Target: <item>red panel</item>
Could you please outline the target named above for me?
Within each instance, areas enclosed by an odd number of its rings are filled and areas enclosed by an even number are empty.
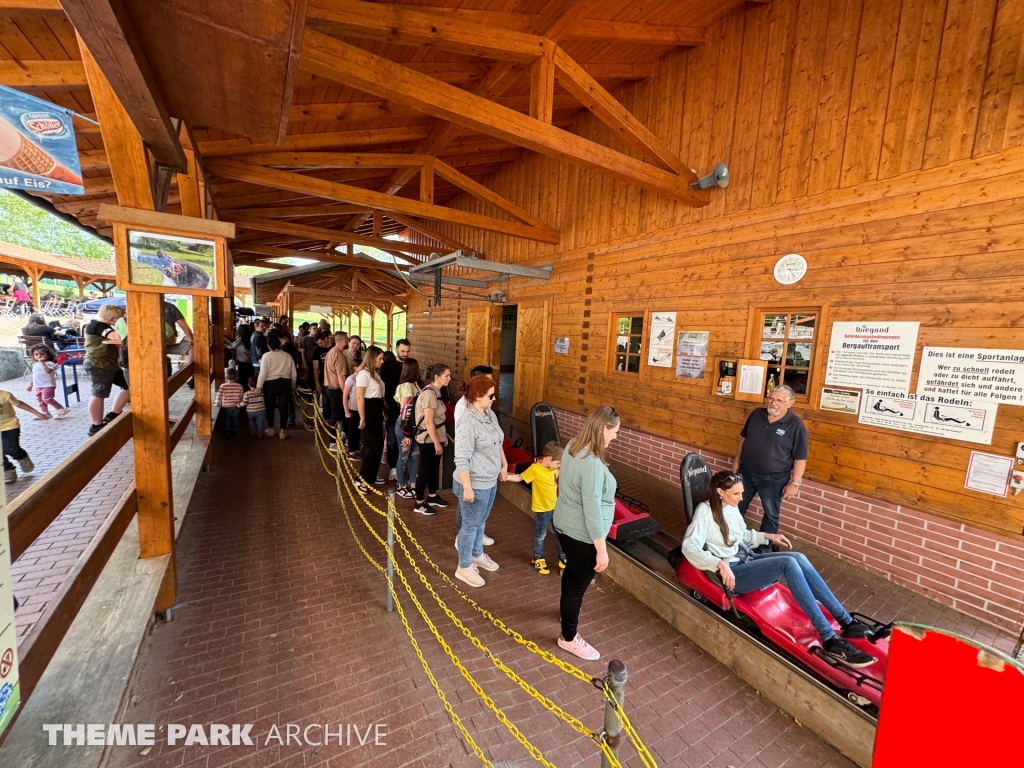
[[[1024,710],[1024,669],[1009,658],[964,638],[936,629],[902,625],[895,628],[890,641],[890,655],[872,768],[907,768],[911,766],[1020,766],[1023,762],[1020,737],[1021,715]]]

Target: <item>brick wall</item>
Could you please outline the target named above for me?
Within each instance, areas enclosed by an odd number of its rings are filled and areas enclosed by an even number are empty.
[[[846,490],[806,480],[796,501],[784,501],[781,514],[783,531],[839,557],[973,617],[1014,633],[1020,631],[1024,606],[1024,543],[913,509],[871,499]],[[714,472],[730,468],[730,458],[624,427],[609,448],[610,457],[679,488],[678,465],[687,452],[699,452]],[[555,409],[563,440],[579,433],[586,416]],[[760,521],[760,508],[756,500],[747,515],[754,521]]]

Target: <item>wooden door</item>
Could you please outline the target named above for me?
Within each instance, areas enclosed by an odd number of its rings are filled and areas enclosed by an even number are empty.
[[[500,348],[502,309],[501,305],[480,304],[468,307],[466,325],[465,364],[462,379],[468,382],[470,369],[479,365],[491,365],[495,370],[496,392],[497,390],[497,373],[500,362]]]
[[[550,313],[548,299],[521,302],[518,306],[516,353],[513,399],[513,414],[515,418],[528,423],[531,408],[537,402],[543,400],[547,375],[547,369]]]

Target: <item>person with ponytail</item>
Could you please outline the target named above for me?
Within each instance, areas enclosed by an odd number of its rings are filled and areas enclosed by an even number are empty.
[[[356,401],[362,447],[362,460],[359,474],[363,482],[359,489],[365,492],[369,485],[380,485],[386,483],[384,479],[377,477],[384,449],[384,384],[379,375],[378,371],[383,361],[383,350],[371,344],[355,373]]]
[[[577,630],[583,598],[596,573],[604,571],[609,563],[606,541],[613,519],[617,483],[607,466],[607,447],[618,435],[620,420],[615,410],[608,406],[600,406],[591,412],[578,435],[569,442],[562,456],[559,480],[559,494],[553,514],[553,523],[559,543],[566,558],[566,566],[561,578],[561,595],[560,599],[561,633],[557,640],[559,647],[587,661],[597,661],[601,654],[583,639]]]
[[[682,553],[692,565],[701,570],[715,572],[726,589],[739,595],[763,589],[784,578],[795,599],[821,636],[823,649],[830,658],[848,667],[863,668],[876,660],[842,638],[864,638],[872,628],[853,619],[829,588],[804,554],[784,551],[758,554],[754,550],[771,542],[791,551],[792,545],[785,535],[778,533],[764,533],[747,528],[738,507],[744,493],[743,476],[723,471],[712,476],[709,499],[697,506],[682,545]],[[837,636],[819,606],[819,601],[842,626],[842,637]]]
[[[414,511],[427,516],[433,516],[437,510],[448,507],[448,503],[438,494],[438,474],[444,447],[449,442],[445,429],[446,411],[439,392],[450,383],[451,376],[450,367],[442,363],[435,363],[427,368],[424,388],[417,397],[414,414],[416,433],[414,439],[419,445],[420,456],[415,488],[415,504]]]

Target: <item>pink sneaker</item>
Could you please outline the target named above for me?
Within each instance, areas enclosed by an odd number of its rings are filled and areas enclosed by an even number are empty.
[[[586,661],[595,661],[600,659],[600,654],[596,649],[591,646],[577,633],[573,641],[565,641],[563,637],[558,636],[557,643],[559,647],[573,654]]]

